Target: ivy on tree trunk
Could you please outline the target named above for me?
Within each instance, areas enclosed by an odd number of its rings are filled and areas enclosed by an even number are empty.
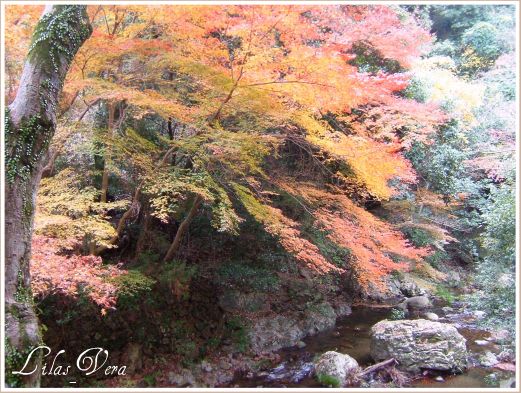
[[[30,261],[35,199],[49,145],[56,129],[56,111],[61,90],[68,70],[74,56],[83,43],[92,34],[92,28],[84,5],[47,5],[33,34],[32,41],[24,67],[16,98],[6,111],[5,124],[5,139],[6,143],[5,160],[6,181],[5,188],[5,286],[6,350],[6,380],[9,385],[29,387],[39,386],[40,376],[40,366],[38,371],[18,379],[12,372],[20,369],[25,361],[27,354],[42,341],[32,299],[29,265]],[[42,360],[34,357],[34,363],[26,367],[32,371]]]

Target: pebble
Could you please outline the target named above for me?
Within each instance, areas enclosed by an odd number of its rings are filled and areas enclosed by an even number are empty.
[[[298,341],[296,345],[298,348],[302,348],[306,347],[306,343],[302,341]]]
[[[453,312],[455,310],[451,307],[446,306],[442,308],[442,311],[446,314]]]
[[[444,378],[441,376],[437,376],[435,379],[435,381],[440,382],[444,382]]]
[[[211,372],[212,370],[212,368],[210,364],[206,361],[202,361],[200,365],[202,371],[207,372]]]
[[[481,366],[487,367],[491,367],[500,362],[498,360],[497,358],[492,352],[488,351],[478,359]]]
[[[474,340],[475,344],[482,346],[490,344],[489,343],[489,341],[485,340],[475,340],[475,342]]]
[[[439,317],[437,314],[430,312],[428,312],[424,314],[424,317],[428,319],[429,320],[436,321],[440,318]]]

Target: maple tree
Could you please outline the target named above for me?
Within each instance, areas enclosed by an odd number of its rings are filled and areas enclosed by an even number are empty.
[[[94,29],[92,36],[78,52],[64,87],[65,122],[81,122],[97,110],[106,117],[98,124],[107,130],[101,137],[102,156],[100,202],[108,202],[109,178],[131,168],[132,177],[123,180],[128,184],[131,198],[111,195],[129,206],[107,244],[114,245],[119,241],[130,216],[136,215],[144,197],[152,215],[168,222],[177,211],[192,206],[165,256],[166,261],[173,257],[188,225],[202,205],[211,207],[217,219],[227,216],[225,227],[233,233],[239,221],[230,203],[226,184],[234,184],[244,176],[263,176],[252,150],[245,150],[238,160],[222,161],[231,153],[229,144],[251,139],[251,124],[256,128],[257,148],[267,153],[277,144],[264,130],[281,124],[285,127],[300,127],[308,143],[346,165],[334,175],[335,181],[354,184],[373,197],[387,199],[394,193],[387,183],[395,177],[413,183],[416,176],[400,152],[412,137],[428,135],[445,117],[434,107],[396,97],[394,93],[406,87],[409,76],[403,71],[429,42],[430,36],[409,17],[404,18],[391,8],[382,6],[332,6],[323,8],[302,6],[151,7],[115,6],[88,7]],[[282,215],[279,220],[294,231],[278,234],[291,252],[302,257],[303,249],[313,254],[303,258],[309,262],[322,258],[312,245],[300,239],[296,225]],[[362,72],[362,62],[355,63],[361,43],[383,58],[395,61],[397,65],[393,71]],[[151,144],[133,132],[137,121],[156,117],[170,138],[161,135]],[[171,173],[170,165],[158,166],[146,157],[151,152],[161,158],[184,156],[190,166],[197,164],[198,170],[186,169]],[[350,130],[336,129],[321,118],[323,113],[340,113],[339,120],[356,124]],[[252,113],[254,122],[235,125],[236,137],[226,132],[227,122],[243,113]],[[185,127],[194,124],[191,131],[174,141],[172,127]],[[407,136],[396,134],[393,124],[398,118],[404,123],[398,128],[410,130]],[[352,117],[363,107],[364,119]],[[108,246],[94,246],[97,255]],[[172,198],[183,198],[187,203],[174,203]],[[188,87],[192,98],[181,97]],[[156,177],[158,168],[166,177]],[[214,161],[221,167],[216,173]],[[132,142],[124,139],[136,135]],[[273,218],[281,214],[272,210]],[[366,119],[375,119],[374,126]],[[327,267],[327,261],[317,262]],[[197,176],[202,176],[198,187]]]

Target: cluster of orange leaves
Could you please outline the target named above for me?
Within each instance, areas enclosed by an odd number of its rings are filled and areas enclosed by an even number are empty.
[[[297,192],[311,206],[315,207],[313,212],[316,227],[327,232],[330,239],[337,244],[350,250],[351,254],[349,265],[354,272],[360,285],[365,288],[371,283],[380,288],[385,289],[383,278],[394,270],[407,270],[409,261],[419,262],[423,258],[431,253],[430,248],[417,248],[411,245],[401,232],[394,229],[392,225],[379,219],[372,214],[355,204],[348,198],[340,193],[331,193],[309,185],[290,185],[285,183],[278,184],[289,192]]]
[[[284,215],[281,210],[267,205],[270,213],[270,221],[265,227],[268,232],[278,237],[280,243],[285,250],[290,253],[299,261],[305,264],[306,267],[319,273],[325,273],[334,271],[341,272],[344,270],[337,267],[328,261],[320,252],[317,246],[302,237],[301,231],[298,228],[299,224]]]
[[[38,299],[53,295],[59,295],[65,298],[76,299],[80,293],[85,293],[90,300],[101,308],[101,313],[104,315],[108,309],[114,308],[117,298],[117,287],[109,280],[127,272],[116,265],[104,265],[101,258],[90,255],[86,256],[78,255],[60,255],[59,252],[62,245],[59,240],[41,235],[34,235],[32,241],[32,256],[30,268],[32,280],[31,285],[33,293]]]
[[[355,132],[359,135],[364,135],[379,140],[393,141],[403,147],[409,147],[413,141],[421,141],[426,143],[430,143],[429,136],[433,134],[438,126],[448,120],[446,115],[437,105],[430,103],[421,103],[414,101],[391,96],[386,96],[379,101],[376,105],[369,105],[357,108],[356,112],[351,111],[338,119],[349,123]],[[399,138],[396,134],[396,130],[403,130],[403,135]]]

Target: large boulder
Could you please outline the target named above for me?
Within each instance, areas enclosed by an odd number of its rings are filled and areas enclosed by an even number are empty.
[[[428,309],[432,307],[432,303],[427,296],[421,295],[423,296],[414,296],[406,299],[401,303],[395,306],[403,310],[406,314],[411,313],[416,315],[423,310]]]
[[[465,338],[460,334],[454,326],[422,319],[415,320],[381,321],[374,325],[371,330],[371,355],[376,362],[391,358],[395,358],[399,363],[399,368],[406,371],[418,372],[422,369],[426,369],[460,371],[466,368],[467,351]]]
[[[310,305],[301,316],[299,323],[301,329],[305,332],[305,336],[313,335],[317,333],[334,327],[337,317],[337,315],[333,307],[327,302],[324,302]]]
[[[292,315],[281,315],[258,318],[252,325],[249,331],[249,336],[251,348],[255,353],[272,352],[284,347],[292,346],[306,336],[306,334],[299,323],[300,321]]]
[[[285,347],[290,347],[298,344],[303,338],[334,327],[338,315],[345,315],[350,312],[350,308],[345,306],[340,309],[335,310],[327,301],[315,304],[311,304],[306,307],[304,311],[296,312],[288,312],[276,315],[269,315],[255,318],[251,323],[249,334],[250,347],[256,353],[272,352]]]
[[[316,375],[327,375],[336,378],[341,386],[345,386],[349,376],[356,372],[359,367],[357,361],[353,358],[351,356],[333,351],[328,351],[320,356],[320,357],[315,363],[315,371]]]
[[[432,304],[427,296],[416,296],[408,298],[405,301],[406,305],[409,310],[410,311],[421,310],[432,307]]]

